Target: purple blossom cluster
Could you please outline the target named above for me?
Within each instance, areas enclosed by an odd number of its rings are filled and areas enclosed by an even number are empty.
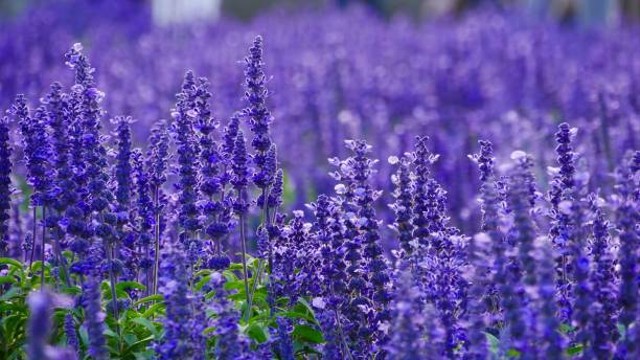
[[[244,60],[244,82],[222,69],[212,82],[190,70],[184,74],[172,107],[166,106],[163,85],[172,81],[145,73],[162,62],[170,73],[175,55],[162,58],[168,49],[180,55],[183,43],[162,39],[163,29],[136,30],[141,49],[125,46],[128,63],[153,53],[153,60],[133,78],[126,64],[104,62],[112,48],[97,56],[96,69],[79,42],[63,56],[73,78],[53,83],[34,107],[35,94],[18,95],[0,120],[0,310],[1,319],[12,318],[13,295],[30,293],[26,344],[10,356],[31,358],[286,359],[306,358],[339,359],[635,359],[640,357],[640,266],[640,152],[636,137],[640,107],[634,87],[639,67],[627,58],[637,41],[622,29],[616,33],[629,44],[604,32],[592,48],[584,35],[553,27],[520,27],[496,13],[478,13],[456,23],[412,25],[399,18],[386,24],[356,10],[313,22],[304,11],[282,25],[275,14],[256,20],[256,27],[275,27],[254,39]],[[185,28],[189,45],[204,39],[246,46],[239,24],[224,23],[213,27]],[[197,73],[219,70],[229,54],[216,52]],[[339,33],[355,24],[370,24],[357,36]],[[74,297],[73,306],[61,305],[53,290]],[[445,31],[443,37],[422,34],[431,28]],[[126,73],[126,85],[115,87],[120,72]],[[145,89],[147,77],[156,81],[156,88]],[[114,109],[136,116],[109,116]],[[605,62],[602,51],[619,55]],[[192,57],[204,61],[209,49]],[[241,103],[228,99],[244,92]],[[594,78],[579,76],[589,70]]]

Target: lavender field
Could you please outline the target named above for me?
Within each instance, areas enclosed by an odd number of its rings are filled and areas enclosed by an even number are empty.
[[[72,14],[64,5],[41,4],[0,24],[0,359],[467,359],[640,359],[640,29],[636,23],[592,28],[533,18],[520,11],[482,8],[461,15],[421,21],[401,15],[386,19],[364,7],[271,10],[247,22],[229,19],[158,26],[142,4],[101,2],[94,6],[77,4]]]

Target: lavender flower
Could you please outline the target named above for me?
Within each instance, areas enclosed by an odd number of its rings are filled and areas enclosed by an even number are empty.
[[[421,299],[419,287],[415,283],[413,277],[409,271],[405,270],[401,270],[397,275],[395,280],[396,288],[394,299],[391,306],[391,328],[390,330],[391,338],[386,348],[388,354],[388,358],[392,360],[403,360],[422,359],[429,355],[426,353],[424,334],[426,322],[422,312],[420,303]],[[436,354],[429,354],[432,356]]]
[[[414,235],[416,246],[412,258],[420,282],[423,286],[422,291],[425,301],[431,302],[437,310],[444,330],[445,356],[452,357],[459,343],[465,341],[465,334],[458,320],[465,306],[466,290],[467,286],[461,271],[464,261],[461,244],[467,241],[458,234],[458,230],[448,226],[448,219],[445,214],[446,206],[446,192],[435,179],[430,177],[430,167],[439,158],[428,150],[426,137],[417,137],[415,151],[412,155],[414,170],[416,175],[413,214]]]
[[[637,252],[639,244],[638,236],[636,225],[640,217],[638,208],[637,173],[640,172],[640,152],[636,152],[626,165],[619,170],[618,178],[618,188],[620,199],[620,203],[616,210],[616,218],[618,227],[620,231],[620,256],[619,260],[620,264],[620,291],[619,295],[621,310],[619,321],[627,327],[634,321],[636,312],[638,307],[637,302],[638,285],[636,280],[638,276],[638,271],[637,267],[638,257]]]
[[[367,297],[367,281],[364,276],[365,265],[363,257],[363,238],[359,231],[358,224],[358,217],[359,207],[357,203],[355,192],[359,187],[357,182],[366,180],[371,170],[367,165],[371,165],[364,156],[369,147],[363,141],[348,141],[348,145],[354,152],[358,146],[361,150],[361,162],[357,164],[355,157],[350,157],[344,160],[330,159],[330,163],[339,169],[331,175],[340,182],[335,188],[338,196],[335,200],[340,208],[342,229],[339,233],[343,240],[344,254],[344,260],[346,264],[347,296],[341,305],[340,312],[349,320],[345,325],[345,331],[352,345],[352,356],[360,356],[371,351],[371,328],[368,324],[371,306],[371,299]]]
[[[514,244],[518,251],[518,258],[517,262],[520,269],[524,285],[528,287],[534,287],[536,284],[536,274],[535,261],[532,256],[533,247],[536,231],[535,225],[531,217],[532,209],[530,199],[531,190],[534,185],[534,180],[531,170],[533,164],[531,158],[526,155],[516,159],[516,167],[511,175],[507,195],[508,204],[513,216],[513,226],[510,230],[509,239],[512,244]]]
[[[303,211],[294,211],[293,216],[289,223],[275,243],[272,275],[275,293],[276,298],[285,297],[289,298],[289,304],[294,304],[297,300],[298,296],[305,294],[313,284],[313,280],[306,277],[314,274],[301,273],[297,275],[295,270],[304,267],[310,269],[303,264],[306,262],[315,262],[314,258],[307,259],[309,249],[305,249],[305,241],[309,236],[303,220]]]
[[[134,223],[137,239],[136,244],[140,252],[141,258],[139,262],[139,267],[146,273],[147,288],[152,287],[151,279],[153,275],[150,272],[154,264],[152,257],[151,246],[154,240],[153,231],[156,224],[154,205],[151,198],[151,192],[149,175],[145,169],[142,153],[139,149],[134,149],[131,154],[131,159],[133,170],[133,176],[135,188],[136,202],[136,209]]]
[[[469,300],[467,308],[468,312],[469,325],[467,330],[469,342],[469,347],[466,356],[470,359],[487,359],[488,349],[487,341],[485,333],[487,326],[486,315],[487,317],[487,303],[485,298],[488,294],[489,289],[491,268],[490,266],[491,262],[490,251],[492,239],[485,233],[479,233],[472,238],[469,245],[469,262],[473,268],[468,280],[471,285],[469,291],[468,296]]]
[[[169,159],[169,136],[166,122],[162,119],[152,128],[148,143],[149,143],[149,150],[147,153],[147,164],[150,174],[150,182],[154,188],[160,188],[166,181],[166,175],[167,163]]]
[[[88,58],[82,53],[83,48],[80,44],[76,44],[65,54],[68,66],[75,72],[75,83],[72,94],[76,97],[73,101],[76,107],[76,114],[79,118],[82,133],[78,134],[80,143],[84,151],[83,159],[86,165],[84,173],[86,177],[87,185],[90,196],[89,203],[93,211],[100,212],[106,209],[113,200],[113,195],[108,187],[108,182],[106,150],[102,143],[105,139],[100,133],[102,126],[100,121],[103,111],[100,106],[104,96],[102,92],[96,88],[93,76],[95,69],[91,68]]]
[[[200,229],[200,224],[198,219],[199,213],[196,203],[197,199],[197,169],[199,165],[198,156],[199,151],[193,130],[195,113],[193,106],[195,87],[194,76],[192,72],[188,71],[185,75],[182,87],[182,91],[177,95],[178,101],[173,115],[175,123],[173,134],[177,146],[178,160],[178,172],[180,179],[178,186],[179,192],[179,200],[180,208],[178,217],[180,226],[183,231],[180,236],[183,243],[189,248],[195,240],[192,233]]]
[[[130,124],[134,121],[129,117],[116,117],[114,121],[116,125],[117,143],[117,149],[116,162],[114,170],[114,176],[116,183],[116,187],[114,192],[117,203],[117,212],[120,213],[126,212],[130,205],[131,201],[132,168],[131,163],[131,131]]]
[[[93,358],[97,360],[107,359],[109,356],[106,346],[106,341],[104,335],[104,320],[106,315],[102,310],[101,304],[100,281],[95,273],[90,273],[83,284],[83,290],[82,301],[84,309],[85,319],[85,325],[87,329],[89,342],[88,347],[88,354]]]
[[[30,117],[26,102],[24,95],[18,95],[14,104],[10,112],[19,119],[20,128],[23,136],[24,150],[24,155],[28,174],[27,181],[33,188],[33,193],[31,194],[30,201],[33,208],[33,234],[35,239],[37,231],[36,208],[42,206],[43,222],[43,226],[41,248],[40,247],[42,265],[41,274],[41,288],[44,288],[45,278],[45,269],[44,265],[45,261],[46,226],[48,225],[46,221],[46,207],[50,205],[53,194],[51,193],[52,185],[52,172],[49,160],[51,156],[51,152],[48,135],[46,131],[46,110],[43,105],[35,111],[33,118]]]
[[[605,217],[599,203],[600,199],[593,193],[589,198],[592,217],[592,234],[593,238],[591,248],[592,268],[590,274],[590,281],[593,286],[595,302],[592,304],[593,318],[593,352],[599,358],[610,358],[613,348],[612,344],[617,337],[616,321],[617,317],[617,307],[616,303],[617,293],[615,288],[616,280],[614,269],[614,259],[611,253],[610,237],[608,233],[611,226]]]
[[[552,206],[552,226],[550,230],[550,234],[558,250],[558,262],[556,266],[558,271],[557,282],[560,312],[563,320],[567,321],[572,318],[572,307],[570,301],[571,283],[570,252],[571,242],[570,223],[569,214],[560,210],[560,205],[562,201],[574,201],[573,194],[575,183],[574,178],[575,174],[574,155],[571,145],[571,139],[574,133],[567,123],[563,123],[558,126],[558,131],[556,134],[556,141],[558,144],[556,148],[557,157],[557,161],[560,167],[552,182],[549,194],[549,201]]]
[[[73,171],[70,165],[69,158],[70,146],[68,136],[68,130],[71,121],[70,117],[72,109],[70,107],[68,94],[62,93],[62,86],[58,83],[53,83],[49,93],[40,101],[46,106],[48,117],[47,122],[51,130],[51,146],[52,154],[55,158],[53,165],[56,170],[55,188],[52,189],[53,199],[53,208],[61,214],[72,204],[78,201],[78,195],[74,192],[75,186],[72,180],[73,175]]]
[[[429,188],[434,189],[427,184],[433,183],[430,178],[430,167],[439,157],[430,153],[427,146],[428,137],[417,137],[415,147],[416,150],[413,159],[414,171],[416,175],[415,183],[414,202],[414,216],[412,222],[414,228],[413,233],[413,237],[419,247],[425,248],[429,246],[427,239],[432,230],[439,227],[432,223],[430,218],[434,218],[438,215],[429,215],[430,207],[427,193]]]
[[[211,277],[211,281],[215,291],[213,309],[216,315],[214,321],[216,330],[215,331],[217,339],[214,351],[215,359],[226,360],[238,359],[245,355],[247,348],[246,340],[242,338],[239,332],[238,325],[240,318],[240,314],[233,308],[233,304],[227,299],[228,293],[224,288],[225,279],[220,272],[214,272]]]
[[[153,294],[157,294],[158,276],[160,257],[160,232],[162,211],[163,209],[160,202],[161,188],[167,180],[166,174],[167,166],[169,159],[169,136],[167,126],[165,121],[159,121],[152,130],[149,142],[149,149],[147,153],[147,166],[149,173],[149,183],[152,188],[153,194],[154,236],[154,260],[152,277],[153,281],[151,285]]]
[[[230,231],[230,207],[225,197],[225,186],[228,181],[228,175],[224,169],[225,161],[218,145],[214,138],[214,131],[219,125],[211,115],[207,102],[211,95],[208,89],[208,84],[205,79],[200,79],[198,87],[199,99],[198,115],[196,126],[199,132],[199,145],[201,149],[200,155],[201,159],[199,190],[202,198],[199,202],[204,221],[203,225],[205,232],[211,239],[214,249],[214,253],[208,262],[211,268],[223,270],[230,261],[227,256],[222,253],[222,241]]]
[[[516,163],[511,176],[507,193],[510,209],[513,214],[513,226],[510,230],[509,237],[518,254],[510,254],[510,262],[507,266],[505,282],[501,284],[502,304],[504,308],[504,320],[508,327],[512,347],[521,354],[528,354],[531,350],[531,314],[527,306],[529,299],[522,296],[521,287],[525,286],[529,288],[536,286],[536,265],[532,255],[535,228],[530,217],[531,203],[530,196],[533,183],[531,171],[532,161],[529,155],[521,152],[511,154]]]
[[[243,115],[239,113],[235,113],[230,119],[227,125],[224,130],[223,135],[223,142],[221,148],[224,156],[228,163],[231,163],[233,156],[235,145],[236,140],[238,135],[240,122],[240,117]]]
[[[199,341],[194,341],[192,334],[192,326],[191,321],[193,313],[192,307],[193,303],[188,284],[190,276],[186,259],[181,243],[178,243],[168,249],[161,265],[160,272],[161,276],[159,292],[164,296],[166,305],[166,314],[163,320],[165,335],[156,345],[156,353],[159,359],[188,359],[197,356],[196,347]]]
[[[551,359],[563,359],[563,340],[559,330],[560,323],[557,317],[557,309],[555,301],[555,273],[553,261],[554,257],[552,244],[545,238],[537,238],[532,255],[539,264],[537,268],[537,291],[528,293],[534,296],[535,304],[539,314],[536,329],[539,339],[541,348],[543,349],[545,358]]]
[[[335,312],[329,310],[323,311],[318,312],[317,317],[321,328],[325,338],[325,343],[323,349],[323,358],[330,359],[343,359],[342,350],[342,340],[340,332],[340,327],[337,323],[336,319]]]
[[[253,161],[256,166],[256,173],[253,174],[253,181],[257,187],[265,191],[265,189],[272,185],[276,168],[269,162],[269,152],[272,151],[272,143],[269,132],[269,128],[273,118],[266,106],[266,100],[268,95],[268,91],[265,86],[266,78],[263,68],[263,40],[261,36],[257,36],[254,41],[252,46],[249,50],[249,55],[245,60],[246,65],[245,74],[246,79],[245,84],[246,90],[245,97],[247,104],[244,114],[250,118],[251,131],[255,134],[251,144],[256,152],[253,157]]]
[[[293,345],[291,338],[291,333],[293,329],[288,319],[279,316],[276,320],[277,326],[278,340],[277,345],[279,352],[279,358],[283,360],[295,360]]]
[[[303,221],[304,213],[301,211],[294,211],[294,220],[290,224],[290,230],[288,242],[295,259],[295,267],[300,272],[296,277],[299,283],[298,291],[300,295],[305,295],[315,297],[322,295],[322,282],[319,269],[322,262],[320,250],[321,246],[317,237],[310,234],[313,225]]]
[[[26,99],[24,95],[18,95],[10,112],[18,119],[21,131],[24,141],[24,151],[27,169],[29,175],[27,180],[32,187],[34,192],[31,196],[32,207],[48,205],[50,199],[49,192],[51,188],[52,173],[49,163],[51,156],[51,150],[49,144],[49,140],[45,126],[45,119],[46,113],[44,107],[39,107],[32,118],[27,107]]]
[[[43,291],[31,293],[28,300],[29,304],[30,316],[28,330],[28,343],[27,352],[29,359],[40,360],[47,360],[46,351],[48,341],[49,333],[51,329],[51,309],[52,305],[50,295],[46,290],[41,290]]]
[[[319,248],[320,261],[321,261],[320,271],[323,281],[323,295],[329,295],[333,294],[331,280],[334,277],[337,270],[333,265],[333,260],[337,255],[331,245],[331,227],[333,219],[331,217],[330,200],[325,194],[320,194],[315,203],[309,204],[314,212],[315,221],[310,230],[313,235],[314,241]]]
[[[237,192],[237,197],[233,208],[238,215],[245,214],[248,210],[249,204],[246,197],[247,197],[246,189],[248,184],[248,173],[247,160],[248,162],[243,132],[239,131],[234,144],[233,161],[233,173],[234,175],[231,181]]]
[[[276,189],[276,186],[282,187],[282,178],[282,174],[279,175],[281,178],[277,179],[280,169],[277,169],[277,160],[276,147],[274,144],[269,150],[266,155],[263,167],[263,171],[271,180],[269,185],[274,188],[269,188],[269,193],[267,199],[268,201],[265,205],[265,197],[268,193],[261,194],[256,201],[257,205],[265,209],[265,216],[267,216],[265,221],[270,221],[269,216],[269,212],[270,208],[279,206],[279,204],[274,204],[276,198],[277,198],[279,190]],[[275,195],[270,194],[275,191]]]
[[[282,169],[278,169],[276,172],[275,178],[272,190],[269,194],[269,199],[268,208],[276,209],[281,206],[283,202],[284,184],[284,175]]]
[[[112,299],[116,299],[115,285],[117,276],[123,267],[113,258],[115,243],[118,238],[113,226],[117,217],[110,212],[110,205],[115,199],[109,187],[107,152],[103,143],[105,139],[100,132],[102,127],[101,122],[103,111],[100,105],[105,95],[97,89],[92,75],[94,71],[87,58],[82,52],[81,44],[75,44],[65,55],[68,66],[75,72],[75,84],[72,88],[74,110],[79,120],[80,129],[74,135],[78,143],[74,145],[83,147],[82,159],[86,166],[80,175],[86,179],[78,180],[78,184],[86,184],[87,208],[82,209],[86,212],[92,211],[93,228],[88,231],[95,231],[95,235],[102,240],[106,256],[105,265],[109,273]],[[114,317],[118,318],[117,303],[114,303]],[[80,208],[76,213],[74,217],[80,217]],[[76,250],[84,251],[86,244]],[[85,233],[85,237],[92,235]],[[82,160],[75,158],[78,162]],[[82,168],[82,164],[77,167]]]
[[[317,224],[320,224],[320,218],[324,207],[329,211],[328,215],[326,232],[329,237],[326,244],[321,245],[320,253],[323,260],[324,287],[328,302],[328,308],[337,311],[339,307],[347,301],[346,297],[348,290],[347,264],[344,259],[346,249],[344,245],[345,239],[345,229],[340,221],[343,215],[340,205],[320,195],[315,205]],[[320,234],[320,229],[317,229],[318,241],[322,243],[322,238]]]
[[[482,218],[481,229],[491,240],[491,259],[489,265],[492,271],[487,275],[491,280],[485,293],[487,306],[490,311],[494,314],[499,312],[499,294],[498,287],[505,282],[507,260],[506,255],[506,246],[504,236],[499,227],[500,211],[500,202],[494,169],[494,165],[495,161],[493,153],[493,147],[491,142],[480,140],[480,153],[471,157],[479,165],[481,185],[480,190],[480,205],[482,213]]]
[[[371,174],[375,172],[373,165],[377,161],[367,158],[371,147],[363,141],[355,141],[347,143],[347,147],[354,152],[353,165],[355,184],[354,194],[356,203],[358,207],[358,227],[361,234],[364,247],[363,254],[371,288],[367,289],[368,295],[373,301],[373,307],[376,314],[375,318],[371,320],[373,331],[377,331],[378,325],[389,321],[388,307],[391,297],[389,286],[390,281],[388,268],[380,242],[379,227],[374,208],[374,202],[382,193],[374,190],[369,183]],[[383,346],[386,340],[384,334],[378,334],[378,346]]]
[[[240,236],[240,240],[242,248],[242,254],[243,272],[247,302],[249,302],[248,272],[246,262],[247,251],[246,248],[246,216],[249,206],[247,190],[248,180],[248,171],[247,164],[248,158],[243,131],[238,131],[234,146],[232,162],[233,177],[231,183],[236,191],[236,197],[233,204],[234,212],[239,216]]]
[[[82,55],[83,47],[80,43],[75,43],[69,51],[65,55],[66,63],[75,73],[75,84],[81,85],[86,89],[92,88],[96,85],[92,74],[96,71],[91,66],[86,56]]]
[[[48,226],[51,230],[57,261],[61,266],[66,284],[70,286],[70,280],[68,276],[66,260],[62,255],[62,249],[66,244],[66,225],[68,221],[64,217],[65,211],[74,204],[78,203],[79,198],[73,178],[73,171],[69,159],[69,143],[68,128],[71,122],[71,107],[68,95],[63,93],[60,83],[53,83],[49,93],[40,101],[47,109],[47,122],[51,130],[51,148],[54,159],[52,163],[55,173],[55,180],[50,191],[54,213],[49,213],[47,219]]]
[[[86,174],[88,165],[85,161],[85,150],[83,144],[84,131],[81,114],[82,87],[74,87],[68,99],[69,105],[65,114],[69,121],[67,134],[69,138],[69,165],[72,175],[69,181],[59,184],[68,186],[68,191],[74,195],[74,201],[69,203],[60,222],[61,227],[70,236],[69,247],[77,257],[77,261],[70,268],[71,272],[82,273],[83,264],[82,262],[90,245],[90,239],[93,235],[94,228],[87,220],[91,211],[89,202],[87,185],[88,179]]]
[[[571,266],[573,282],[573,322],[577,329],[575,339],[586,347],[585,356],[591,356],[593,349],[593,330],[591,327],[595,325],[591,308],[594,302],[592,284],[589,280],[589,274],[590,268],[588,255],[584,251],[587,245],[586,239],[588,234],[584,229],[583,225],[586,221],[584,207],[581,201],[577,200],[572,202],[569,209],[572,223],[571,244]],[[561,203],[561,207],[565,204]]]
[[[427,147],[428,137],[416,137],[415,151],[413,157],[414,171],[416,175],[414,201],[415,206],[414,213],[415,214],[413,223],[415,228],[414,233],[420,243],[421,238],[428,236],[431,233],[447,230],[447,218],[444,212],[446,205],[446,193],[431,175],[430,167],[438,160],[439,156],[431,153]],[[428,244],[421,244],[425,246]]]
[[[75,353],[77,353],[79,346],[79,342],[76,329],[75,320],[72,313],[69,312],[65,314],[64,321],[64,331],[66,338],[66,343],[69,348]]]
[[[413,225],[411,222],[413,215],[412,210],[413,206],[414,176],[410,170],[410,161],[406,156],[398,160],[395,156],[391,162],[398,163],[398,169],[396,173],[392,178],[395,188],[393,195],[396,200],[390,206],[395,214],[395,221],[392,228],[397,232],[400,245],[403,251],[402,256],[410,256],[413,251],[412,239]]]
[[[131,210],[132,186],[133,182],[132,173],[132,154],[131,133],[130,124],[134,121],[129,117],[117,117],[114,121],[116,125],[117,150],[114,168],[113,170],[115,202],[113,210],[115,211],[116,221],[117,242],[120,244],[118,251],[121,259],[125,261],[125,278],[130,279],[135,278],[139,267],[139,261],[136,247],[135,236],[132,228],[132,214]]]

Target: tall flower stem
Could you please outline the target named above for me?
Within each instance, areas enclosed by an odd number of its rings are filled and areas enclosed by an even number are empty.
[[[107,259],[109,266],[110,287],[111,291],[112,301],[114,320],[116,328],[116,332],[119,336],[120,333],[119,328],[119,318],[117,301],[116,282],[116,278],[113,269],[113,259],[112,248],[107,241],[106,247],[106,251]]]
[[[35,205],[33,208],[33,228],[32,239],[33,239],[32,243],[32,247],[30,256],[29,265],[30,270],[32,270],[32,266],[34,261],[35,253],[36,249],[35,242],[37,230],[37,208]]]
[[[43,227],[42,231],[43,231],[42,235],[41,262],[41,291],[44,287],[45,281],[45,253],[46,231],[46,223],[45,225],[46,217],[46,207],[42,206]]]
[[[120,334],[119,329],[118,319],[119,317],[118,312],[117,299],[116,284],[117,280],[113,269],[114,263],[113,261],[114,257],[113,253],[114,249],[109,242],[112,239],[105,238],[107,239],[103,239],[104,243],[105,250],[107,258],[109,278],[110,280],[110,287],[112,300],[114,320],[116,325],[116,332],[118,335]],[[104,222],[104,219],[100,218],[100,222]]]
[[[245,292],[247,304],[248,306],[250,303],[250,299],[248,277],[248,272],[247,263],[246,256],[247,258],[246,237],[246,218],[245,214],[240,214],[239,217],[240,234],[240,238],[242,254],[242,259],[243,273]],[[250,313],[250,309],[248,309],[248,313]]]
[[[160,213],[158,209],[159,207],[159,187],[155,185],[154,194],[154,199],[155,221],[155,255],[153,273],[153,294],[156,295],[158,291],[158,278],[160,258],[159,254],[160,252]]]
[[[254,280],[251,291],[248,298],[248,305],[247,310],[248,314],[250,314],[255,293],[263,271],[264,271],[264,259],[259,257],[258,263],[258,267],[255,275],[254,276]],[[264,202],[264,223],[267,228],[271,224],[270,220],[269,211],[269,204],[268,200],[269,194],[269,188],[265,188],[262,193],[262,197]]]
[[[71,287],[71,281],[68,268],[67,267],[67,261],[62,251],[62,248],[58,238],[56,238],[54,243],[55,249],[56,252],[59,260],[59,265],[61,269],[63,279],[67,287]]]

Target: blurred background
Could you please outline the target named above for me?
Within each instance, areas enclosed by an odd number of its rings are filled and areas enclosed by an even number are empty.
[[[110,2],[114,3],[129,2],[152,9],[149,13],[156,24],[168,24],[203,19],[214,21],[222,16],[227,16],[243,19],[248,19],[263,11],[277,7],[302,7],[337,6],[343,8],[355,3],[365,4],[382,15],[387,17],[400,12],[408,13],[417,18],[431,17],[452,14],[458,14],[478,6],[513,7],[521,7],[535,17],[544,17],[553,16],[567,22],[575,22],[585,24],[603,24],[640,18],[640,1],[636,0],[187,0],[125,0],[111,1],[95,0],[86,2],[96,4],[102,2]],[[4,18],[12,17],[37,3],[75,3],[79,1],[63,0],[0,0],[0,12]]]
[[[597,159],[580,165],[600,185],[611,181],[609,174],[624,155],[621,149],[640,148],[640,26],[640,0],[185,0],[0,0],[0,112],[8,108],[18,92],[26,94],[34,108],[54,80],[68,87],[74,79],[62,56],[73,43],[81,42],[94,67],[98,87],[107,94],[103,103],[105,129],[110,130],[109,119],[118,115],[133,115],[135,145],[144,147],[149,130],[159,119],[168,119],[186,69],[210,79],[213,112],[223,127],[231,115],[244,107],[243,60],[256,34],[264,36],[269,95],[268,105],[275,119],[272,131],[285,172],[290,207],[301,208],[317,194],[333,192],[334,181],[328,176],[328,157],[346,156],[343,139],[362,137],[374,145],[374,156],[380,160],[376,186],[385,191],[381,204],[392,202],[390,176],[395,170],[385,159],[411,150],[416,134],[431,136],[432,150],[442,156],[434,166],[434,176],[447,186],[452,219],[463,229],[477,225],[479,214],[473,200],[478,186],[476,167],[465,155],[477,152],[477,139],[494,140],[499,160],[507,162],[511,152],[520,148],[536,156],[537,174],[543,184],[548,178],[547,166],[554,166],[554,133],[559,122],[566,121],[581,128],[578,143],[585,158]]]

